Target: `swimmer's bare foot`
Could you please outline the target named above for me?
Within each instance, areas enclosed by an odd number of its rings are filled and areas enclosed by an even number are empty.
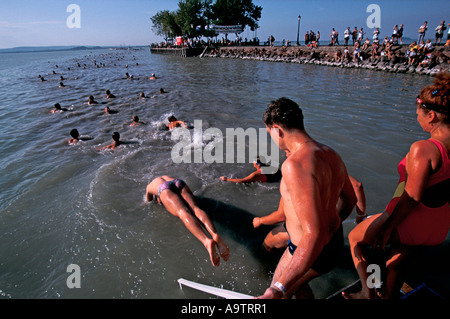
[[[214,267],[215,266],[219,266],[220,262],[220,257],[217,253],[215,248],[216,244],[216,242],[212,240],[210,240],[205,246],[210,256],[211,261]]]
[[[221,257],[226,261],[228,261],[230,254],[228,246],[225,243],[219,236],[216,241],[216,243],[218,247]]]

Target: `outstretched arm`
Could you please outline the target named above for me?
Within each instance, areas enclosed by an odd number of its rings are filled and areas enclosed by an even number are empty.
[[[248,176],[244,178],[240,179],[230,179],[224,176],[220,177],[221,180],[226,181],[238,183],[250,183],[255,182],[260,180],[261,174],[259,171],[255,171],[257,172],[254,172]]]

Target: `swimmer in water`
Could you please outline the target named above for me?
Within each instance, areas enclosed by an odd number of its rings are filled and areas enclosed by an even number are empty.
[[[129,125],[132,126],[139,126],[143,124],[146,124],[140,121],[138,115],[137,117],[136,115],[132,117],[133,122]]]
[[[274,174],[263,174],[261,170],[261,167],[266,167],[271,166],[261,162],[259,155],[257,159],[253,164],[255,168],[257,170],[246,177],[235,179],[231,179],[224,176],[219,177],[221,180],[226,181],[237,183],[246,183],[259,182],[263,183],[270,182],[279,182],[281,179],[281,171],[279,170]]]
[[[115,110],[111,110],[109,107],[105,107],[104,110],[105,114],[115,114],[119,112]]]
[[[57,102],[54,106],[54,109],[49,112],[52,113],[57,113],[65,111],[67,111],[67,109],[66,108],[62,108],[60,104],[58,103]]]
[[[111,90],[106,90],[105,94],[106,92],[106,98],[108,99],[115,98],[117,97],[113,95],[110,91]]]
[[[218,234],[213,223],[208,215],[201,209],[197,206],[195,198],[191,191],[184,181],[180,179],[175,179],[169,176],[161,176],[154,179],[146,188],[146,197],[147,201],[151,201],[155,199],[165,207],[169,213],[177,217],[183,222],[185,226],[205,247],[210,257],[211,263],[215,266],[220,265],[220,257],[227,261],[230,255],[229,248]],[[215,251],[217,246],[219,254]]]
[[[153,73],[149,79],[151,80],[155,80],[156,78],[155,74]]]
[[[188,128],[188,127],[184,121],[180,121],[175,118],[173,115],[168,118],[169,123],[170,124],[166,125],[169,130],[171,130],[177,127],[184,126],[182,127]]]
[[[99,103],[95,101],[94,96],[90,95],[92,96],[89,96],[89,99],[87,103],[89,105],[94,105]]]
[[[63,82],[62,82],[60,82],[59,87],[60,88],[66,87],[65,86]]]
[[[105,146],[98,149],[97,150],[99,151],[107,149],[115,150],[114,149],[122,144],[122,143],[120,140],[120,133],[116,132],[115,131],[112,135],[113,143]]]
[[[79,142],[80,138],[80,135],[77,129],[72,129],[70,132],[71,137],[68,141],[69,146],[70,145],[73,145]]]

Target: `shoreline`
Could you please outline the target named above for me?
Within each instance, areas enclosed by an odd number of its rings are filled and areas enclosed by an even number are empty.
[[[392,49],[392,56],[390,60],[387,56],[371,57],[371,48],[362,51],[363,60],[359,62],[347,61],[335,61],[335,54],[339,49],[342,53],[346,47],[343,44],[338,46],[321,46],[314,48],[303,46],[277,47],[261,46],[246,46],[210,48],[203,54],[199,57],[210,57],[229,58],[275,62],[322,65],[345,68],[354,68],[388,72],[395,73],[403,73],[427,75],[433,76],[442,71],[450,71],[450,48],[446,46],[436,46],[431,53],[432,61],[430,65],[423,67],[417,64],[409,65],[406,53],[408,49],[408,45],[394,45]],[[347,46],[352,59],[353,56],[354,46]]]

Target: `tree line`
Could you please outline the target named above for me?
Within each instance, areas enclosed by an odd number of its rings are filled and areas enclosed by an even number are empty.
[[[178,36],[184,36],[189,38],[214,37],[218,35],[212,26],[213,25],[227,26],[236,25],[240,25],[243,29],[248,26],[253,31],[259,28],[258,22],[261,17],[262,7],[254,5],[252,0],[180,0],[176,11],[163,10],[158,12],[150,18],[153,31],[167,41]]]

